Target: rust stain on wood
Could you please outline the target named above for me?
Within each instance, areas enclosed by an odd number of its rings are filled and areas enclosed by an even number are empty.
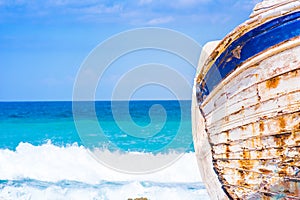
[[[264,132],[264,123],[265,122],[261,121],[259,123],[259,129],[261,133]]]
[[[279,85],[280,79],[279,77],[275,77],[273,78],[272,78],[266,81],[266,86],[268,89],[275,88]]]
[[[273,138],[274,138],[274,142],[276,143],[278,147],[281,147],[285,145],[287,143],[285,143],[287,139],[291,136],[292,133],[291,132],[287,132],[287,133],[275,135]],[[282,152],[280,152],[282,151],[278,152],[279,156]],[[278,150],[280,150],[279,148]]]
[[[261,168],[258,170],[264,174],[271,174],[273,172],[270,170]]]
[[[226,121],[224,122],[229,122],[229,116],[225,116],[224,120]]]
[[[290,50],[292,46],[276,49],[285,43],[281,43],[271,48],[272,53],[268,54],[268,57],[263,57],[267,62],[258,63],[253,72],[256,78],[251,87],[257,87],[255,95],[255,90],[249,90],[249,95],[247,92],[241,93],[229,84],[227,89],[234,95],[239,95],[244,98],[238,99],[238,104],[233,105],[227,113],[219,121],[209,120],[205,121],[205,127],[209,138],[209,142],[212,148],[212,157],[213,167],[227,195],[234,199],[271,199],[296,199],[300,200],[300,158],[299,154],[300,150],[300,94],[299,88],[297,84],[300,66],[295,70],[296,65],[288,62],[291,55],[300,55],[299,49],[295,50]],[[239,27],[238,34],[229,35],[214,51],[206,62],[205,67],[197,78],[196,82],[201,83],[196,87],[205,87],[205,83],[203,77],[210,68],[212,63],[236,37],[244,32],[243,27]],[[240,59],[242,51],[241,45],[231,52],[231,59]],[[238,70],[231,80],[225,78],[224,84],[226,87],[228,82],[234,80],[237,84],[241,74]],[[274,61],[270,58],[285,51],[290,53],[285,58],[281,57]],[[211,108],[205,106],[214,95],[218,95],[220,88],[211,93],[211,97],[206,98],[207,102],[202,104],[203,108]],[[203,112],[203,116],[211,117],[210,112],[206,113]],[[213,107],[218,111],[221,106],[217,104]],[[237,99],[232,97],[232,101]],[[258,56],[263,55],[262,52]],[[286,83],[291,83],[291,86]],[[253,193],[255,197],[251,196]]]
[[[226,153],[226,158],[229,158],[230,150],[229,146],[231,145],[227,144],[226,145],[226,151],[225,155]],[[229,139],[229,131],[227,131],[226,134],[227,142]]]
[[[242,153],[242,155],[243,159],[239,160],[240,165],[240,169],[241,168],[248,170],[252,169],[253,167],[253,163],[252,165],[251,159],[250,152],[245,149],[244,149]]]
[[[279,117],[278,121],[279,119],[279,125],[282,131],[283,130],[284,130],[286,126],[286,122],[284,118],[285,117]]]
[[[226,154],[225,152],[226,155],[227,160],[229,158],[230,150],[229,145],[226,145]]]
[[[234,140],[234,135],[231,129],[223,132],[227,142],[211,145],[224,145],[223,153],[218,154],[214,154],[215,163],[214,167],[218,174],[222,183],[236,186],[240,186],[239,191],[244,194],[248,193],[250,191],[256,191],[250,188],[256,187],[264,181],[268,181],[268,184],[264,185],[259,192],[260,195],[266,199],[271,199],[275,197],[279,194],[285,194],[288,199],[299,199],[299,185],[291,181],[284,181],[288,178],[295,179],[298,175],[300,179],[300,172],[296,174],[296,170],[300,168],[300,157],[292,155],[300,151],[300,146],[291,146],[297,143],[290,143],[299,140],[300,128],[300,111],[295,111],[297,112],[284,114],[272,118],[266,117],[262,117],[257,121],[246,125],[235,127],[241,131],[249,130],[254,133],[252,137],[245,138],[244,141]],[[243,196],[239,196],[234,191],[226,190],[235,199],[243,199]],[[236,174],[236,179],[232,180],[226,178],[224,175],[232,174],[234,170]],[[265,135],[265,131],[269,131],[270,126],[276,127],[275,132]],[[275,170],[270,166],[277,166]],[[237,151],[239,145],[241,150]],[[271,154],[266,154],[268,152]],[[299,166],[299,168],[294,168]]]

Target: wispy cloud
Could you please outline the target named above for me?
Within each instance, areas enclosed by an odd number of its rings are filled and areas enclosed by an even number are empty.
[[[150,20],[145,24],[150,25],[156,25],[165,24],[170,22],[174,20],[174,18],[170,16],[165,17],[155,18]]]
[[[67,10],[73,13],[82,14],[109,14],[120,13],[122,9],[122,5],[117,4],[115,5],[110,6],[106,6],[102,4],[97,4],[99,5],[95,5],[84,7],[74,8],[70,8]]]
[[[87,0],[83,1],[79,0],[48,0],[42,1],[16,0],[12,1],[6,0],[0,0],[0,16],[1,22],[16,20],[20,19],[24,20],[28,19],[32,21],[32,19],[36,22],[41,21],[39,22],[46,23],[48,18],[51,21],[57,21],[58,17],[60,22],[69,21],[78,21],[82,22],[82,19],[89,19],[86,21],[98,21],[94,18],[101,19],[104,14],[106,17],[110,15],[112,20],[118,18],[122,12],[123,6],[119,3],[112,3],[108,1],[98,0]]]
[[[87,0],[83,1],[77,0],[46,0],[43,2],[49,6],[85,6],[99,3],[99,1],[97,0]]]
[[[129,0],[125,1],[93,0],[46,0],[42,1],[22,0],[0,0],[0,18],[2,22],[6,19],[10,20],[31,19],[43,22],[48,19],[57,22],[56,18],[60,21],[87,22],[103,23],[106,19],[110,23],[123,23],[129,25],[139,26],[156,25],[166,25],[170,24],[176,20],[176,23],[209,23],[209,22],[216,23],[231,20],[227,17],[225,20],[219,16],[232,16],[232,11],[236,13],[251,10],[259,0],[230,0],[226,1],[218,0],[175,0],[171,2],[168,0],[143,0],[133,1]],[[16,6],[16,11],[13,10]],[[9,10],[5,8],[10,7]]]

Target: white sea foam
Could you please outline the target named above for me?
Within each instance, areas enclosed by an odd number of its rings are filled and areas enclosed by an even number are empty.
[[[207,194],[204,188],[188,188],[187,185],[196,183],[201,186],[201,181],[194,153],[186,153],[172,165],[155,173],[135,175],[118,172],[101,164],[94,159],[86,148],[75,144],[65,147],[59,147],[49,143],[38,146],[34,146],[28,143],[20,143],[15,151],[4,149],[0,149],[0,180],[8,180],[13,182],[19,180],[24,180],[19,184],[12,184],[4,183],[0,184],[0,199],[85,199],[126,199],[130,197],[147,197],[150,199],[204,199],[208,198]],[[48,185],[40,187],[38,182],[32,185],[26,183],[26,180],[37,180],[42,182],[53,183]],[[70,181],[73,186],[69,187],[62,186],[57,183],[62,181]],[[103,182],[124,183],[95,187],[95,185],[103,183]],[[141,184],[147,182],[156,183],[149,186]],[[77,182],[88,185],[83,187],[82,185],[76,186]],[[159,185],[161,184],[171,183],[174,185]],[[114,156],[119,156],[116,152]],[[144,156],[149,156],[146,152]]]
[[[201,180],[194,153],[186,153],[173,164],[170,166],[157,172],[149,174],[137,175],[127,174],[115,171],[101,164],[94,159],[86,148],[75,144],[65,147],[58,147],[49,142],[40,146],[34,146],[28,143],[21,143],[17,146],[16,151],[0,149],[0,179],[5,180],[14,180],[26,178],[53,182],[63,180],[70,180],[88,183],[97,183],[102,180],[119,181],[128,181],[133,180],[144,181],[167,182],[200,182]],[[116,153],[106,152],[111,156],[120,156]],[[145,156],[153,156],[145,153]]]
[[[118,187],[107,187],[95,188],[91,187],[85,188],[80,187],[76,188],[64,188],[57,186],[52,186],[45,188],[30,187],[30,186],[17,187],[7,186],[0,190],[0,199],[11,200],[38,200],[42,199],[49,200],[126,200],[130,198],[146,197],[151,200],[160,200],[164,199],[181,200],[204,200],[209,199],[205,189],[199,190],[191,190],[177,186],[171,187],[162,187],[156,186],[150,187],[146,187],[137,182],[131,182],[131,183]]]

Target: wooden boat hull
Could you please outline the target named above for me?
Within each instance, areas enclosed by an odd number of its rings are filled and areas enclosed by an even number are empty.
[[[206,51],[216,46],[209,54],[200,60],[198,72],[195,81],[192,112],[194,144],[203,180],[212,199],[300,199],[300,48],[300,1],[283,1],[272,5],[276,7],[271,10],[269,4],[266,12],[259,11],[253,14],[253,18],[240,26],[220,42],[211,44]],[[281,11],[274,14],[274,9]]]

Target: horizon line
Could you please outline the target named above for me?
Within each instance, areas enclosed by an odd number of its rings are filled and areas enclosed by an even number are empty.
[[[71,100],[0,100],[0,103],[16,102],[106,102],[113,101],[110,99],[97,99],[93,100],[79,100],[75,101]],[[193,99],[133,99],[127,100],[123,99],[125,100],[112,100],[115,101],[190,101]]]

